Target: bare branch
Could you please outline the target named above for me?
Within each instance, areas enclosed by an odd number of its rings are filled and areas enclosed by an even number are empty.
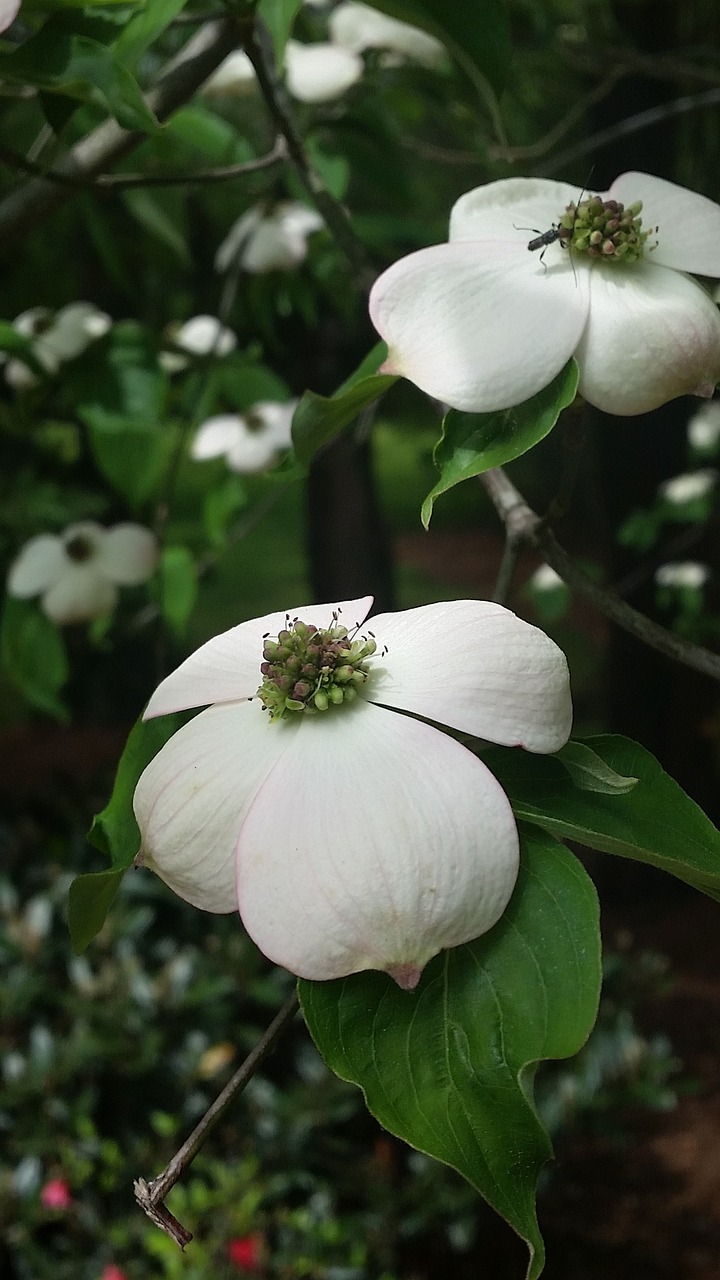
[[[266,155],[232,165],[222,166],[210,169],[179,173],[155,174],[140,173],[98,174],[94,177],[73,175],[52,169],[45,169],[39,164],[0,144],[0,162],[49,181],[78,188],[89,188],[117,190],[126,188],[219,183],[271,167],[287,158],[287,151],[284,139],[279,136],[273,147]]]
[[[584,595],[608,619],[659,652],[716,680],[720,680],[720,656],[698,645],[683,639],[654,622],[629,605],[613,592],[594,583],[578,566],[559,543],[551,530],[530,507],[502,469],[498,468],[481,475],[480,479],[507,529],[509,540],[525,542],[533,546],[566,583]]]
[[[163,1171],[149,1182],[139,1177],[134,1184],[136,1201],[154,1224],[175,1240],[182,1250],[192,1238],[192,1234],[183,1227],[162,1202],[164,1198],[184,1173],[234,1099],[247,1085],[261,1064],[273,1049],[280,1034],[296,1013],[299,1003],[297,994],[294,990],[256,1045]]]
[[[8,195],[0,204],[0,245],[4,251],[10,248],[30,230],[41,223],[71,197],[75,183],[64,184],[58,179],[65,177],[86,181],[111,167],[136,147],[147,135],[124,129],[114,120],[108,120],[83,138],[54,165],[54,180],[36,176]],[[191,38],[181,52],[160,75],[156,84],[145,96],[146,103],[162,122],[189,99],[241,40],[248,26],[239,20],[228,18],[207,24]]]

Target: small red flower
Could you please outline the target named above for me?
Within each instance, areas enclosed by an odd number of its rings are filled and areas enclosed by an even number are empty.
[[[66,1210],[72,1205],[72,1196],[67,1181],[61,1178],[56,1178],[48,1181],[41,1189],[40,1198],[41,1203],[46,1209],[57,1210]]]
[[[253,1271],[259,1266],[262,1252],[262,1240],[259,1234],[251,1234],[244,1237],[230,1240],[227,1245],[227,1255],[231,1263],[240,1270],[247,1271]]]
[[[103,1269],[99,1280],[128,1280],[125,1274],[119,1267],[112,1263],[109,1263]]]

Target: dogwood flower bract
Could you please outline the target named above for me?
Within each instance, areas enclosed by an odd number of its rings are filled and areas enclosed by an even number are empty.
[[[204,460],[224,456],[231,471],[248,474],[262,471],[277,462],[279,453],[291,446],[291,424],[297,401],[285,402],[258,402],[242,414],[217,415],[207,420],[199,427],[190,448],[191,457],[196,460]]]
[[[344,0],[332,12],[329,19],[329,31],[335,43],[356,53],[372,48],[383,49],[431,68],[437,67],[445,61],[447,55],[441,42],[424,30],[398,20],[368,5],[350,0]]]
[[[237,259],[242,269],[252,274],[260,274],[275,270],[289,270],[301,264],[307,256],[309,236],[324,226],[323,220],[317,212],[297,201],[281,201],[271,209],[262,203],[251,207],[233,225],[217,251],[215,258],[215,267],[218,272],[228,271]]]
[[[452,208],[449,243],[426,248],[398,261],[379,277],[370,296],[372,321],[390,348],[384,371],[405,376],[427,394],[463,411],[488,412],[519,405],[549,384],[574,354],[580,369],[580,392],[590,404],[617,416],[645,413],[682,394],[710,395],[720,375],[720,314],[705,289],[687,273],[720,278],[720,206],[702,196],[651,175],[630,171],[617,178],[605,195],[590,196],[564,183],[541,179],[507,179],[487,184],[462,196]]]
[[[41,608],[52,621],[62,625],[93,619],[109,611],[117,601],[119,586],[137,585],[148,580],[156,567],[158,556],[157,542],[151,531],[135,523],[123,523],[107,529],[90,520],[71,525],[60,535],[40,534],[27,542],[10,568],[7,585],[8,595],[23,599],[41,596]]]
[[[54,314],[45,307],[33,307],[22,313],[13,320],[13,327],[23,336],[31,339],[33,355],[48,374],[55,374],[63,363],[80,355],[95,341],[109,331],[112,325],[111,317],[90,303],[79,301],[67,305]],[[23,390],[38,383],[35,374],[20,357],[8,359],[4,371],[5,381],[17,390]]]
[[[420,717],[481,738],[542,753],[558,750],[570,734],[571,708],[565,656],[545,634],[496,603],[458,600],[375,617],[359,632],[373,598],[334,604],[311,606],[248,621],[206,643],[161,683],[149,702],[145,718],[203,705],[207,708],[170,738],[139,779],[133,802],[142,837],[140,859],[192,905],[217,913],[238,909],[249,935],[270,959],[307,979],[331,979],[366,969],[386,970],[405,989],[415,987],[424,966],[438,951],[471,940],[493,927],[508,903],[518,871],[518,838],[510,803],[495,778],[474,754]]]

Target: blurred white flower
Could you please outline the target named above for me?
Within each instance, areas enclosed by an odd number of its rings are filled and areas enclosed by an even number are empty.
[[[297,201],[282,201],[270,209],[263,202],[252,206],[234,223],[215,255],[215,269],[220,272],[227,271],[237,260],[242,269],[256,275],[274,270],[290,270],[303,262],[307,255],[309,236],[324,225],[320,214]]]
[[[33,353],[40,365],[50,374],[55,373],[61,364],[82,354],[92,342],[103,336],[112,326],[111,317],[90,303],[80,301],[69,304],[55,313],[43,307],[34,307],[18,315],[12,323],[17,332],[31,340]],[[35,385],[37,381],[35,373],[17,356],[5,362],[4,377],[9,385],[19,390]]]
[[[231,470],[240,473],[252,473],[264,470],[277,463],[279,453],[291,446],[291,424],[297,400],[285,403],[258,402],[242,414],[219,415],[211,418],[201,425],[191,445],[191,456],[198,461],[223,456]]]
[[[689,588],[698,590],[704,586],[710,576],[710,570],[708,566],[702,563],[691,561],[669,562],[659,567],[654,574],[655,581],[660,587],[679,588]]]
[[[396,19],[365,4],[348,0],[338,5],[329,17],[329,30],[335,43],[358,54],[369,48],[383,49],[431,68],[437,67],[446,60],[445,48],[440,41],[425,31]]]
[[[204,84],[202,93],[212,96],[246,96],[255,90],[257,83],[254,67],[245,50],[235,50],[228,55]]]
[[[558,573],[549,565],[544,563],[538,567],[529,580],[528,585],[532,590],[543,592],[556,589],[560,586],[565,587],[564,581]]]
[[[331,101],[341,96],[361,78],[364,68],[363,60],[355,53],[334,43],[305,44],[289,39],[285,52],[285,75],[288,91],[296,100],[310,104]]]
[[[192,356],[202,357],[209,356],[224,357],[237,348],[237,336],[216,317],[203,314],[191,318],[175,329],[170,331],[168,336],[175,346],[187,352]],[[184,369],[191,362],[177,351],[161,351],[159,355],[159,363],[166,372],[171,373]]]
[[[720,400],[713,400],[702,405],[689,419],[687,429],[688,440],[692,448],[699,453],[714,453],[720,444]]]
[[[668,502],[674,505],[682,505],[706,497],[712,490],[717,482],[718,472],[713,468],[703,468],[692,472],[682,474],[662,483],[659,487],[658,493]]]
[[[109,529],[87,520],[71,525],[60,535],[38,535],[27,542],[10,568],[7,585],[8,594],[16,598],[27,599],[40,595],[42,609],[51,620],[62,625],[93,619],[109,611],[116,603],[119,586],[137,585],[148,580],[154,571],[159,556],[155,535],[145,527],[132,523],[121,523]]]
[[[201,909],[221,913],[238,909],[248,933],[269,959],[308,979],[332,979],[366,969],[384,969],[401,987],[412,989],[431,956],[486,933],[500,917],[511,895],[518,868],[518,836],[511,807],[499,783],[476,755],[429,722],[437,722],[479,738],[544,754],[558,750],[568,739],[572,712],[566,658],[546,635],[498,604],[465,599],[372,617],[367,635],[357,634],[373,603],[368,599],[312,606],[250,620],[207,642],[159,685],[146,710],[146,718],[200,706],[207,708],[172,736],[140,777],[133,802],[142,837],[141,859],[182,897]]]

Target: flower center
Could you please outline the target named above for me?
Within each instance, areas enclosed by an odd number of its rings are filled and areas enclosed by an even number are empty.
[[[593,258],[614,261],[635,262],[643,257],[646,243],[652,229],[642,230],[642,201],[637,201],[627,207],[615,200],[603,200],[598,194],[576,203],[570,202],[557,225],[558,238],[563,246]],[[654,244],[647,250],[652,252]]]
[[[75,535],[65,543],[65,551],[69,559],[79,563],[85,562],[92,558],[95,548],[91,540],[82,535]]]
[[[292,712],[316,713],[354,700],[369,674],[368,659],[375,653],[377,646],[374,639],[350,634],[347,628],[339,624],[335,613],[332,627],[320,629],[299,619],[286,619],[286,628],[280,631],[276,639],[265,638],[261,668],[263,680],[257,691],[264,710],[270,711],[272,721],[277,720]]]

